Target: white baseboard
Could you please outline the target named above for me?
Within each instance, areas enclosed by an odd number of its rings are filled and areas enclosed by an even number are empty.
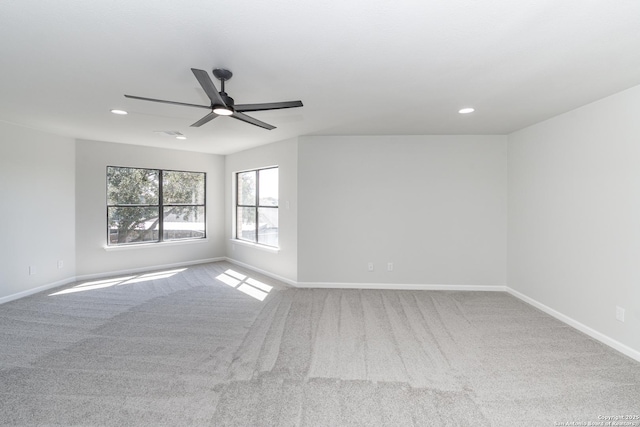
[[[298,283],[295,281],[275,274],[268,271],[257,268],[253,266],[234,259],[232,258],[226,257],[223,259],[231,263],[239,266],[253,271],[266,276],[280,281],[295,287],[298,287]]]
[[[480,291],[507,292],[517,298],[533,306],[604,344],[639,362],[640,362],[640,352],[565,315],[541,303],[534,299],[507,286],[497,285],[456,285],[434,284],[401,284],[379,283],[350,283],[328,282],[298,282],[272,273],[228,257],[218,257],[214,258],[124,270],[112,271],[72,277],[0,298],[0,304],[2,304],[44,291],[79,281],[152,271],[222,261],[227,261],[231,263],[256,272],[299,288],[369,289],[390,290],[434,290],[457,291]]]
[[[76,281],[90,280],[110,277],[122,275],[133,274],[175,268],[221,261],[226,259],[223,257],[216,257],[218,258],[213,258],[189,261],[151,266],[115,271],[110,271],[85,275],[76,276]]]
[[[72,283],[76,281],[76,277],[71,277],[58,281],[34,288],[13,294],[0,298],[0,304],[2,304],[22,298],[41,292]]]
[[[352,283],[330,282],[298,282],[255,267],[249,264],[227,257],[227,261],[234,264],[286,283],[294,287],[301,288],[349,289],[368,289],[391,290],[438,290],[461,291],[506,291],[506,287],[499,285],[457,285],[435,284],[403,284],[381,283]]]
[[[614,349],[639,362],[640,362],[640,351],[638,351],[583,324],[570,317],[563,314],[539,302],[538,301],[511,288],[506,287],[507,292],[517,298],[531,305],[561,321],[582,332],[594,339]]]
[[[266,271],[258,269],[248,264],[228,258],[227,261],[284,282],[298,288],[324,288],[347,289],[369,289],[392,290],[418,290],[473,291],[483,291],[506,292],[523,301],[533,306],[604,344],[635,360],[640,362],[640,352],[581,323],[507,286],[497,285],[456,285],[434,284],[401,284],[379,283],[351,283],[329,282],[298,282],[283,278]]]
[[[472,291],[483,291],[502,292],[506,291],[506,287],[499,285],[471,285],[449,284],[404,284],[382,283],[351,283],[329,282],[297,282],[294,286],[301,288],[321,288],[344,289],[364,289],[387,290],[417,290]]]
[[[0,298],[0,304],[6,303],[12,301],[41,292],[80,281],[111,277],[116,276],[161,270],[214,262],[226,260],[222,257],[214,258],[154,266],[123,270],[104,272],[86,275],[74,276],[55,282],[6,296]]]

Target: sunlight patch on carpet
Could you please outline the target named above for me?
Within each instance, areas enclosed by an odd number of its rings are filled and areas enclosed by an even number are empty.
[[[227,285],[236,289],[260,301],[264,300],[273,288],[273,287],[263,283],[257,280],[237,272],[231,269],[229,269],[217,276],[216,279]]]
[[[102,289],[110,287],[126,285],[153,280],[167,279],[188,269],[186,267],[181,269],[176,269],[128,276],[123,277],[106,279],[102,280],[86,282],[64,290],[50,294],[49,296],[55,296],[80,292]]]

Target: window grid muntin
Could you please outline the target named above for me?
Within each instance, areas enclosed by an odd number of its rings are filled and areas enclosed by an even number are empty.
[[[273,247],[278,247],[273,245],[269,245],[265,243],[259,243],[259,211],[258,213],[259,208],[266,208],[279,209],[279,193],[278,196],[278,204],[274,206],[272,205],[259,205],[260,197],[260,171],[274,169],[278,169],[278,166],[273,166],[264,168],[236,172],[236,210],[235,215],[236,221],[235,234],[237,240],[247,241],[266,246]],[[238,214],[238,208],[253,208],[255,220],[254,240],[249,240],[241,237],[241,233],[239,233]],[[255,197],[254,204],[250,205],[240,203],[241,198],[239,192],[241,191],[240,180],[241,175],[252,171],[255,175]]]
[[[206,238],[207,229],[206,212],[206,172],[185,171],[181,170],[163,169],[143,168],[123,166],[107,166],[107,177],[106,181],[107,191],[107,246],[121,246],[141,244],[160,243],[166,241],[197,240]],[[108,192],[109,186],[108,173],[110,168],[117,169],[133,169],[153,171],[158,171],[158,204],[108,204]],[[109,221],[109,209],[115,207],[154,207],[158,209],[158,239],[139,242],[135,242],[111,243]],[[199,174],[203,175],[203,204],[163,204],[163,172],[181,172]],[[171,239],[164,239],[164,207],[179,206],[204,207],[204,216],[203,220],[204,228],[202,233],[202,237],[194,237]]]

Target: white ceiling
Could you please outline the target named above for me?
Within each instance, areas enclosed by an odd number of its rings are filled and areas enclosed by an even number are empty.
[[[224,0],[133,0],[85,1],[1,0],[0,9],[0,120],[72,137],[224,154],[300,135],[437,134],[506,134],[640,83],[640,0],[438,0],[272,0],[268,1]],[[189,68],[228,68],[235,74],[225,87],[238,104],[302,99],[304,108],[248,113],[278,127],[270,131],[222,116],[197,129],[188,126],[206,114],[207,110],[125,99],[124,94],[199,104],[210,104]],[[184,142],[152,131],[180,131],[189,138]],[[463,106],[474,106],[477,112],[467,116],[456,113]],[[125,109],[131,114],[117,117],[109,112],[113,108]]]

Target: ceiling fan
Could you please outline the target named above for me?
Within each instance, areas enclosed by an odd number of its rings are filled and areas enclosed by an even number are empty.
[[[252,104],[235,104],[233,99],[225,92],[225,82],[229,80],[233,75],[231,71],[224,69],[214,69],[213,74],[217,79],[221,81],[221,91],[218,91],[209,75],[206,71],[192,68],[191,70],[207,95],[212,102],[209,106],[171,101],[128,95],[123,95],[128,98],[156,102],[178,105],[209,109],[211,112],[196,122],[191,125],[191,127],[199,127],[214,119],[220,115],[227,116],[270,130],[275,129],[275,126],[263,122],[245,114],[243,112],[259,111],[303,107],[302,101],[294,101]]]

